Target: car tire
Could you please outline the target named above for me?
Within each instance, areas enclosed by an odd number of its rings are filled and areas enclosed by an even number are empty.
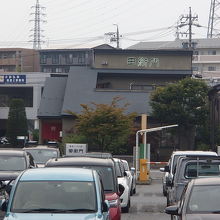
[[[163,186],[163,194],[166,198],[167,195],[167,192],[164,188]]]
[[[133,194],[133,189],[131,189],[130,192],[130,196],[134,195]]]
[[[136,186],[133,190],[133,195],[136,194]]]
[[[170,203],[168,195],[166,196],[167,200],[167,206],[170,206]]]
[[[127,205],[127,206],[122,208],[122,212],[125,213],[129,213],[130,205],[130,198]]]

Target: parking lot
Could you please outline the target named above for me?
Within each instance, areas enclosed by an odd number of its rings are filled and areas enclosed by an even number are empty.
[[[129,213],[123,213],[122,216],[122,220],[128,220],[132,219],[139,220],[157,220],[164,219],[162,220],[170,219],[170,216],[164,213],[164,209],[166,206],[166,197],[163,196],[162,192],[162,188],[161,179],[162,175],[156,168],[155,170],[151,170],[151,173],[152,181],[150,185],[137,185],[137,193],[131,197],[131,208]]]

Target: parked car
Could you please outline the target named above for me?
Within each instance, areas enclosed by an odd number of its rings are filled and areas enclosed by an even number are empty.
[[[124,168],[123,162],[119,159],[117,158],[113,158],[114,161],[116,166],[116,173],[118,181],[118,183],[122,185],[124,187],[124,191],[123,192],[120,196],[122,211],[123,212],[128,213],[130,208],[131,203],[130,196],[130,189],[131,191],[129,184],[128,176]]]
[[[194,178],[200,177],[215,176],[219,176],[220,172],[220,157],[216,156],[207,156],[203,155],[205,156],[190,156],[180,157],[177,162],[176,170],[174,174],[173,182],[169,184],[171,185],[170,186],[168,190],[167,201],[167,206],[175,204],[179,201],[185,186],[186,186],[189,181]]]
[[[121,160],[123,163],[125,171],[127,174],[130,191],[130,194],[131,196],[136,193],[136,179],[135,172],[135,168],[131,167],[133,168],[130,168],[128,163],[127,160]]]
[[[0,152],[0,181],[7,181],[16,179],[19,174],[24,170],[30,168],[34,168],[37,166],[36,165],[32,156],[28,153],[22,150],[10,149],[1,149]]]
[[[210,177],[208,178],[198,178],[191,180],[185,188],[182,195],[179,203],[173,206],[166,207],[165,212],[171,215],[171,217],[180,220],[187,220],[210,219],[215,220],[220,219],[220,211],[219,207],[220,201],[220,177]]]
[[[44,167],[45,163],[50,159],[52,158],[56,158],[60,157],[60,153],[59,149],[54,147],[50,147],[46,145],[36,145],[38,146],[27,147],[23,148],[23,150],[31,154],[33,157],[38,167]]]
[[[105,201],[104,190],[103,190],[100,177],[95,170],[76,168],[41,168],[37,169],[27,170],[22,172],[15,182],[11,191],[9,201],[4,201],[2,204],[1,209],[6,212],[4,220],[45,219],[49,220],[56,219],[74,219],[87,220],[89,219],[94,220],[96,219],[105,220],[109,219],[109,205],[108,201]]]
[[[102,158],[82,157],[67,157],[63,158],[51,159],[46,163],[45,167],[80,167],[93,169],[97,171],[100,175],[102,179],[103,185],[104,187],[105,199],[109,201],[110,205],[110,219],[113,220],[120,220],[121,218],[121,204],[119,196],[123,194],[124,188],[121,184],[118,184],[116,173],[115,163],[114,163],[112,159]]]
[[[217,154],[216,152],[206,151],[174,151],[171,156],[169,160],[167,165],[163,168],[160,168],[160,171],[165,173],[162,179],[162,187],[163,195],[166,196],[167,196],[168,186],[169,183],[172,182],[173,177],[175,168],[177,163],[178,158],[182,156],[199,155],[208,155],[212,156],[213,155],[217,156]]]

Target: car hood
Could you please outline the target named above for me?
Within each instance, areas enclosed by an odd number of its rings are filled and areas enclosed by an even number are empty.
[[[0,181],[13,180],[17,178],[17,176],[22,172],[20,171],[0,171]]]
[[[40,220],[38,219],[45,220],[62,220],[60,219],[70,220],[74,219],[81,220],[94,220],[98,219],[96,213],[92,214],[85,213],[85,214],[67,213],[62,214],[58,213],[9,213],[5,218],[5,220]]]
[[[207,219],[211,220],[215,220],[220,219],[220,214],[187,214],[185,220],[207,220]]]

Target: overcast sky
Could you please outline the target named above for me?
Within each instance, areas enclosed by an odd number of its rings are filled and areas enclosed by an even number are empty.
[[[103,34],[116,31],[116,23],[118,26],[121,37],[120,44],[122,48],[138,43],[140,41],[162,41],[175,39],[175,26],[181,15],[187,15],[189,12],[189,7],[191,7],[193,16],[198,14],[198,23],[204,27],[197,28],[193,26],[194,38],[205,38],[207,34],[207,29],[211,0],[39,0],[40,4],[45,7],[44,13],[46,14],[45,19],[48,23],[40,23],[46,43],[41,48],[49,48],[53,47],[60,48],[67,48],[82,47],[87,44],[109,43],[107,37]],[[35,12],[31,6],[35,6],[37,0],[0,0],[1,5],[0,10],[0,25],[1,29],[0,40],[0,47],[32,47],[32,43],[27,41],[34,39],[28,36],[34,33],[29,30],[34,29],[34,22],[29,21],[34,19],[34,15],[30,14]],[[134,32],[139,32],[135,36]],[[94,39],[100,39],[97,41]],[[159,29],[159,31],[154,30]]]

